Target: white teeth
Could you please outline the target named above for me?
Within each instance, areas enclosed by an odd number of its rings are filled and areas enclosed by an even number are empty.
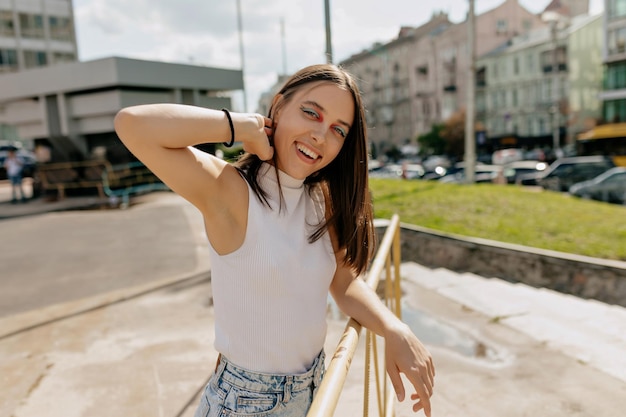
[[[309,157],[313,159],[317,159],[319,155],[313,151],[308,148],[298,144],[297,149]]]

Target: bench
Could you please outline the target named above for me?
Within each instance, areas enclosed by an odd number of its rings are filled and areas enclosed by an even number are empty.
[[[134,163],[123,164],[110,166],[102,176],[102,180],[104,192],[110,199],[121,199],[120,207],[124,208],[128,207],[132,195],[142,194],[154,191],[169,191],[170,189],[144,165],[140,162],[132,162]]]
[[[121,208],[129,207],[130,196],[160,190],[169,190],[169,188],[144,165],[140,162],[135,162],[124,164],[112,165],[107,161],[98,160],[80,161],[44,164],[39,166],[38,173],[44,191],[56,191],[58,201],[66,198],[66,189],[96,189],[100,197],[104,199],[108,197],[110,201],[121,200]]]
[[[54,163],[42,164],[38,166],[38,176],[41,181],[42,191],[56,191],[58,200],[63,200],[66,196],[66,190],[71,189],[97,189],[98,193],[101,198],[105,198],[104,186],[102,179],[103,174],[110,169],[110,164],[106,161],[81,161]]]

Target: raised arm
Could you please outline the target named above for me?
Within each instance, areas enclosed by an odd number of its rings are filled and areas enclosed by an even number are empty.
[[[228,230],[236,231],[245,225],[247,210],[247,190],[245,182],[231,165],[220,159],[191,147],[198,144],[228,142],[232,136],[226,115],[223,111],[176,104],[153,104],[130,107],[120,110],[115,119],[115,128],[118,135],[127,148],[168,186],[196,206],[203,214],[210,239],[218,251],[227,252],[237,247],[236,242],[222,242],[222,236],[229,237]],[[262,159],[270,159],[273,153],[268,140],[270,121],[259,114],[231,113],[236,140],[242,142],[246,150],[256,154]]]

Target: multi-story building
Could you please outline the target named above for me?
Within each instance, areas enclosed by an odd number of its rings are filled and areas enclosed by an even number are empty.
[[[604,91],[600,95],[603,109],[602,114],[604,121],[609,122],[626,122],[626,0],[605,0],[604,27],[606,42],[603,54],[603,58],[605,69]]]
[[[602,47],[601,16],[580,15],[569,21],[568,25],[554,26],[555,31],[548,27],[540,28],[514,38],[503,45],[477,59],[476,117],[478,122],[485,127],[488,140],[483,145],[485,151],[507,147],[552,148],[558,136],[558,148],[567,143],[572,143],[575,136],[599,116],[598,94],[601,86],[601,65],[600,52]]]
[[[568,79],[569,91],[568,104],[566,116],[567,134],[566,140],[568,144],[574,144],[578,134],[595,126],[602,117],[602,104],[600,97],[603,87],[603,58],[602,53],[605,43],[605,34],[603,28],[603,13],[595,16],[575,18],[569,30],[568,49],[568,66],[569,70]]]
[[[369,138],[375,155],[380,151],[384,151],[394,146],[399,147],[411,140],[414,135],[412,124],[415,113],[412,107],[410,77],[411,57],[414,53],[415,40],[430,33],[441,31],[452,25],[449,21],[446,14],[441,13],[436,15],[426,24],[418,28],[402,27],[397,38],[386,44],[375,44],[370,48],[340,63],[353,73],[359,84],[363,96],[369,130]]]
[[[60,63],[77,61],[77,45],[74,27],[72,0],[0,0],[0,72],[14,71]]]
[[[113,118],[122,107],[138,104],[162,102],[180,103],[215,108],[230,107],[229,92],[243,89],[242,71],[113,57],[85,62],[78,62],[72,0],[0,0],[0,139],[24,141],[28,147],[48,147],[53,160],[71,160],[88,158],[104,148],[109,161],[121,161],[131,156],[114,133]]]
[[[125,58],[112,57],[92,61],[63,64],[0,75],[0,122],[15,127],[21,139],[34,143],[35,147],[44,146],[51,149],[53,160],[79,160],[91,157],[95,152],[105,149],[107,158],[113,162],[123,161],[129,157],[128,152],[119,140],[114,130],[114,117],[121,108],[133,105],[166,102],[214,108],[230,107],[231,99],[223,93],[243,89],[242,71],[201,66],[137,60]]]
[[[465,107],[466,95],[466,81],[469,64],[467,53],[468,30],[466,22],[451,24],[446,14],[436,14],[425,24],[417,28],[403,28],[396,39],[384,45],[376,45],[340,63],[357,75],[365,98],[371,142],[381,150],[399,147],[431,129],[432,124],[442,122]],[[476,54],[481,55],[520,33],[545,25],[539,17],[520,6],[517,0],[505,0],[501,5],[476,17]]]

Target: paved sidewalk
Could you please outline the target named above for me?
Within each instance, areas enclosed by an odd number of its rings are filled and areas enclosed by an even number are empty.
[[[147,416],[192,416],[199,390],[204,385],[217,355],[213,348],[213,314],[207,249],[200,216],[188,203],[171,193],[153,193],[128,209],[89,213],[85,227],[101,228],[96,218],[105,218],[110,230],[80,235],[85,252],[76,265],[85,274],[101,273],[102,268],[92,268],[100,259],[89,256],[89,247],[96,251],[105,239],[119,235],[119,228],[126,228],[127,245],[147,251],[118,251],[118,267],[141,271],[148,251],[156,250],[161,258],[171,252],[172,240],[128,229],[128,223],[116,221],[121,218],[144,219],[152,224],[187,223],[174,241],[194,252],[195,261],[160,267],[167,273],[124,286],[122,282],[103,291],[71,297],[47,306],[23,310],[0,317],[0,417]],[[433,399],[434,416],[466,417],[568,416],[621,417],[626,406],[626,309],[500,280],[407,263],[402,265],[405,319],[433,352],[437,369],[436,390]],[[335,416],[361,416],[364,346],[359,348]],[[63,228],[85,217],[86,212],[72,211],[1,220],[0,227],[13,233],[34,221],[52,234],[56,225]],[[332,353],[344,328],[344,320],[330,314],[326,350]],[[397,417],[413,415],[406,401],[397,406]],[[39,273],[53,277],[63,263],[55,263]],[[38,272],[26,261],[21,266],[31,273]]]

